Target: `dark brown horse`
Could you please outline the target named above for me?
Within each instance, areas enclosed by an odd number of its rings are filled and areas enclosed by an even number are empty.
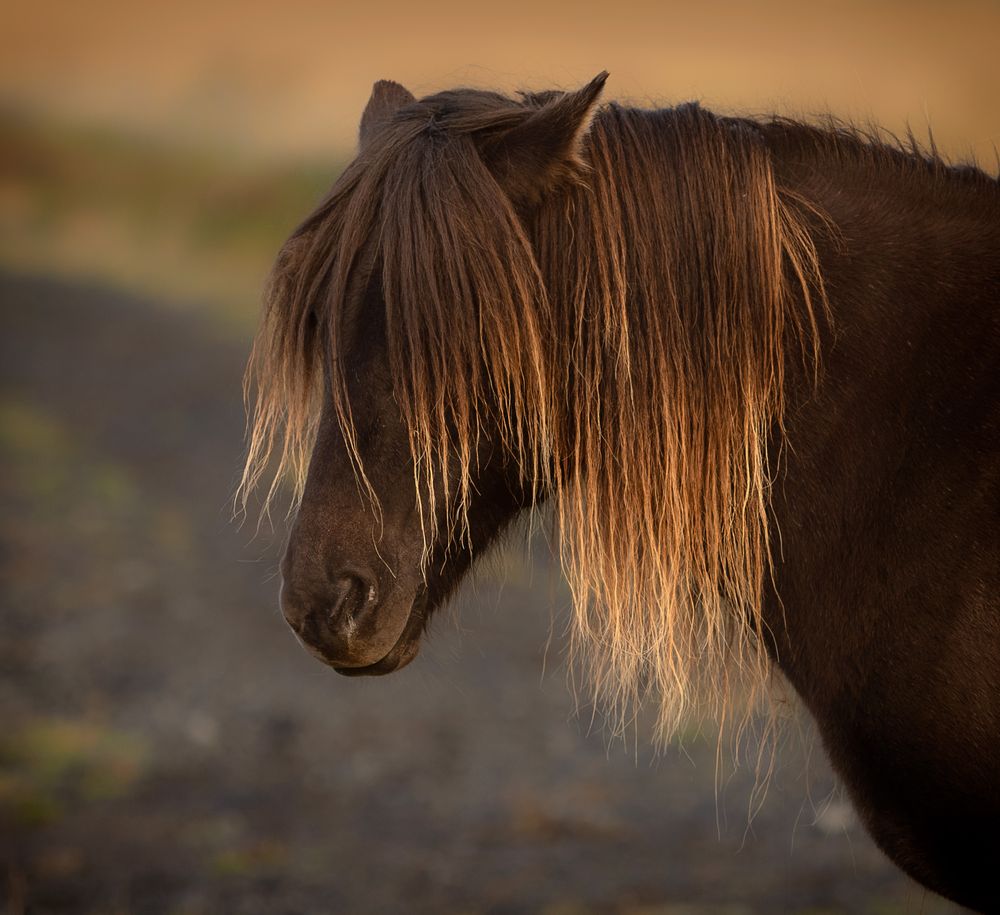
[[[763,686],[775,664],[800,695],[871,834],[896,863],[927,886],[973,908],[1000,910],[1000,400],[1000,186],[977,168],[949,168],[936,155],[845,128],[718,117],[695,106],[650,111],[598,105],[605,74],[578,91],[520,97],[460,89],[417,100],[396,83],[378,82],[361,123],[360,154],[279,254],[249,374],[257,401],[245,489],[253,488],[273,453],[294,483],[299,509],[283,565],[282,611],[308,650],[344,674],[386,674],[412,661],[431,615],[510,520],[536,503],[551,504],[574,604],[573,644],[588,665],[596,693],[617,712],[653,695],[666,734],[690,706],[729,712],[734,699]]]

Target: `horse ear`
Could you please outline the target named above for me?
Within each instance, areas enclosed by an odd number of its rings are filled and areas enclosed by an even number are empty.
[[[581,147],[599,103],[601,94],[609,74],[604,70],[586,85],[575,92],[538,94],[525,97],[527,104],[537,108],[517,126],[482,143],[481,154],[501,185],[517,203],[536,204],[545,193],[563,181],[575,177],[584,167],[580,154]]]
[[[390,80],[379,80],[373,86],[372,93],[361,118],[360,129],[360,147],[362,151],[366,148],[375,134],[379,132],[397,110],[415,101],[415,96],[398,83]]]

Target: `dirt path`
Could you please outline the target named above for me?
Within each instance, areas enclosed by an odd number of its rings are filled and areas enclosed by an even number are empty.
[[[543,673],[551,597],[562,600],[539,558],[533,576],[513,560],[505,587],[489,574],[461,593],[455,613],[439,620],[418,661],[397,676],[377,681],[346,681],[315,663],[297,646],[276,611],[275,537],[254,540],[229,522],[228,500],[240,455],[243,423],[239,384],[246,344],[217,339],[200,321],[109,292],[0,276],[0,563],[0,851],[10,912],[277,913],[892,912],[953,912],[902,878],[874,849],[836,795],[818,748],[808,766],[799,748],[783,750],[766,801],[749,831],[746,824],[754,776],[745,766],[727,781],[716,805],[714,741],[694,734],[659,760],[612,745],[575,717],[555,638]]]

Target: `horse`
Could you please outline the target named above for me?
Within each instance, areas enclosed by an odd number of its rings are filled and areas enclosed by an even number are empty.
[[[283,615],[307,650],[345,676],[388,674],[413,661],[431,616],[515,518],[547,505],[573,602],[571,645],[603,706],[618,714],[652,698],[665,736],[694,708],[729,714],[743,695],[760,695],[780,673],[814,719],[827,753],[871,836],[895,863],[924,886],[968,907],[1000,910],[995,868],[1000,860],[1000,397],[1000,183],[974,165],[955,167],[914,140],[844,124],[716,115],[696,104],[645,110],[603,101],[604,72],[581,89],[519,95],[456,88],[418,99],[396,82],[378,81],[361,119],[358,155],[282,248],[273,269],[246,376],[251,429],[243,495],[269,477],[268,502],[288,479],[296,512],[281,567]]]

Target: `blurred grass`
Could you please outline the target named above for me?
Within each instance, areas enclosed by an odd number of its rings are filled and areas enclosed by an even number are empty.
[[[252,327],[257,317],[260,292],[272,259],[285,237],[319,200],[344,164],[344,159],[327,163],[305,161],[280,163],[182,146],[172,147],[100,128],[58,124],[9,109],[0,111],[0,266],[8,269],[46,273],[98,281],[163,301],[204,305],[225,326],[242,333]]]
[[[88,447],[73,428],[40,405],[0,388],[0,464],[5,471],[0,483],[0,499],[17,522],[5,530],[0,545],[4,551],[0,582],[7,590],[8,614],[41,605],[64,618],[84,617],[96,607],[115,607],[129,594],[152,587],[162,569],[189,562],[193,547],[193,522],[182,506],[154,497],[130,467]],[[17,651],[17,640],[10,635],[6,646],[0,644],[0,660]],[[57,577],[50,574],[54,565],[60,569]]]
[[[261,840],[236,848],[232,848],[219,852],[211,862],[211,869],[216,876],[229,877],[258,876],[262,874],[279,874],[287,868],[289,851],[282,843],[271,840]]]
[[[126,469],[105,457],[87,454],[74,439],[70,430],[55,417],[37,405],[26,401],[9,392],[0,390],[0,454],[7,472],[5,482],[14,484],[18,493],[32,504],[33,515],[43,522],[51,522],[66,518],[74,506],[99,507],[101,515],[107,518],[128,516],[137,512],[141,499],[139,486]]]
[[[39,719],[21,726],[0,740],[0,812],[22,826],[40,825],[56,820],[82,803],[92,803],[127,795],[142,774],[147,754],[145,746],[136,736],[112,730],[94,722],[64,719]]]

